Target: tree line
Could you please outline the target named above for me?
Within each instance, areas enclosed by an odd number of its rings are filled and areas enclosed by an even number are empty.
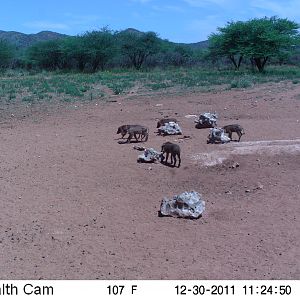
[[[90,31],[77,36],[37,43],[27,49],[22,53],[14,53],[13,46],[4,41],[0,41],[0,68],[12,66],[21,67],[29,69],[62,70],[73,70],[93,72],[100,70],[115,68],[134,68],[138,70],[144,67],[148,68],[158,66],[174,66],[191,65],[198,61],[200,57],[204,57],[207,51],[199,49],[192,49],[188,46],[172,43],[166,40],[161,40],[155,32],[142,32],[131,30],[119,32],[110,31],[107,27],[97,31]]]
[[[27,49],[22,53],[15,52],[13,46],[0,39],[0,68],[19,67],[30,69],[53,70],[75,70],[93,72],[114,68],[134,68],[138,70],[142,68],[174,66],[184,66],[205,65],[210,67],[231,64],[237,71],[242,64],[251,66],[259,71],[263,72],[267,63],[272,62],[282,63],[291,61],[291,57],[299,56],[299,26],[296,22],[275,17],[268,17],[246,21],[229,22],[223,27],[218,28],[216,33],[209,35],[209,47],[205,49],[198,49],[185,45],[176,44],[159,38],[155,32],[149,32],[145,33],[133,30],[128,30],[119,32],[113,31],[106,27],[98,31],[89,31],[81,35],[37,43]]]

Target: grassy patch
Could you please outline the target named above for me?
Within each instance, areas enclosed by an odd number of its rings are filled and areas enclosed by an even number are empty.
[[[105,94],[99,87],[107,87],[111,89],[115,95],[124,94],[129,93],[132,88],[137,85],[147,91],[153,91],[162,90],[172,87],[191,90],[211,90],[214,86],[223,85],[227,85],[229,89],[238,88],[248,88],[254,85],[269,82],[276,82],[284,80],[290,80],[295,84],[300,83],[300,68],[287,66],[268,66],[264,73],[253,72],[250,70],[235,71],[231,70],[219,70],[196,68],[153,69],[149,71],[119,70],[99,72],[91,74],[81,73],[34,72],[30,73],[25,71],[4,73],[0,78],[0,101],[17,101],[20,99],[25,102],[53,100],[66,102],[73,101],[88,101],[105,98]]]
[[[247,88],[253,86],[254,83],[252,78],[251,78],[247,76],[246,77],[242,77],[237,79],[234,79],[230,84],[230,88]]]
[[[163,89],[173,86],[171,84],[163,82],[159,83],[152,83],[145,85],[148,87],[152,90],[156,90]]]
[[[112,82],[105,83],[110,88],[111,88],[115,95],[121,94],[128,90],[134,86],[133,82],[131,82],[127,80],[122,79],[118,78],[120,79]]]
[[[23,102],[31,103],[35,101],[35,98],[32,96],[24,96],[22,99]]]

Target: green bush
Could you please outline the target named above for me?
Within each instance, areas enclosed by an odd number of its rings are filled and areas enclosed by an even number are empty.
[[[230,87],[231,88],[247,88],[253,86],[253,81],[247,78],[238,78],[240,79],[236,79],[231,82]]]

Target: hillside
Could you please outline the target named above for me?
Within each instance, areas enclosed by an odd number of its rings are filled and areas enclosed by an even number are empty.
[[[195,43],[184,44],[187,45],[194,49],[204,49],[208,48],[209,44],[209,41],[207,40],[199,42]]]
[[[202,41],[194,43],[178,43],[170,41],[167,41],[170,43],[174,45],[178,45],[191,47],[193,49],[204,49],[208,48],[208,40],[204,41]],[[128,28],[123,31],[123,32],[127,32],[136,34],[141,35],[145,32],[143,32],[133,28]]]
[[[50,31],[42,31],[36,34],[26,34],[18,32],[12,31],[1,31],[0,29],[0,39],[6,40],[12,44],[16,45],[17,49],[19,49],[26,48],[38,42],[52,40],[63,38],[67,36],[67,35],[62,34]]]

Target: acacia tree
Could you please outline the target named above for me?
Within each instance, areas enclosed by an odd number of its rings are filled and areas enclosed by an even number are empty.
[[[299,33],[298,32],[299,25],[292,21],[275,17],[267,18],[266,17],[262,19],[255,19],[251,20],[246,23],[247,31],[246,40],[243,46],[243,51],[245,55],[253,60],[259,72],[265,71],[264,70],[265,65],[270,58],[283,55],[291,52],[293,48],[298,42]]]
[[[272,57],[277,57],[284,53],[291,52],[293,48],[299,41],[298,24],[287,19],[281,19],[277,17],[254,19],[244,22],[229,22],[225,28],[218,28],[219,33],[211,35],[209,39],[210,43],[210,48],[212,55],[228,56],[238,70],[242,58],[246,57],[250,58],[257,68],[259,72],[263,72],[266,64],[270,59]],[[234,57],[237,55],[239,55],[238,63]]]
[[[239,21],[237,22],[229,22],[227,26],[223,28],[218,28],[219,33],[215,33],[209,36],[209,45],[210,55],[213,59],[217,59],[219,57],[226,57],[230,59],[234,66],[237,71],[239,69],[244,56],[242,49],[242,45],[244,44],[245,26],[244,22]]]
[[[139,32],[123,32],[119,34],[121,49],[121,53],[128,57],[134,67],[138,70],[141,68],[146,59],[150,56],[155,54],[159,52],[160,41],[156,33],[152,32],[143,33]]]
[[[9,43],[4,40],[0,39],[0,68],[2,68],[7,67],[13,58],[14,56],[14,51],[13,46],[9,44]]]
[[[114,36],[112,31],[105,27],[99,31],[95,31],[87,32],[82,36],[83,40],[87,53],[88,59],[91,65],[93,73],[100,67],[102,71],[103,70],[108,61],[114,57],[116,48]]]
[[[49,41],[46,41],[37,43],[29,48],[28,47],[27,53],[27,57],[29,65],[35,65],[45,69],[54,70],[61,67],[62,58],[63,54],[61,48],[62,40],[53,40]]]
[[[170,63],[175,66],[182,66],[188,63],[192,58],[193,52],[191,48],[180,45],[176,45],[169,54],[170,58],[169,59]]]
[[[64,41],[61,48],[63,55],[63,60],[70,66],[77,66],[75,67],[79,69],[79,71],[83,72],[86,66],[89,61],[89,55],[88,50],[85,44],[84,40],[81,36],[77,36],[75,37],[70,37],[64,40]]]

